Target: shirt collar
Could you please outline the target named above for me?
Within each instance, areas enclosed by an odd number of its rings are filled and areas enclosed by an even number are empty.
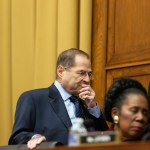
[[[61,96],[64,101],[68,100],[71,95],[71,94],[67,92],[57,80],[55,80],[54,84],[58,90]]]

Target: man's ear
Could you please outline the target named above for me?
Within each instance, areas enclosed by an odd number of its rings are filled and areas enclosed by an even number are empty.
[[[57,74],[59,78],[62,78],[63,73],[65,69],[64,68],[62,65],[59,65],[57,68]]]
[[[117,115],[118,117],[119,113],[119,110],[117,109],[119,108],[113,107],[111,111],[112,118]]]

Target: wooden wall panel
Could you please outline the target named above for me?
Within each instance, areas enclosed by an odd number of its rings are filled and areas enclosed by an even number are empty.
[[[150,11],[150,1],[148,0],[109,0],[108,11],[108,34],[107,61],[106,66],[110,68],[111,67],[120,67],[121,65],[126,66],[132,66],[138,64],[150,62],[150,25],[149,27],[150,21],[149,17]]]
[[[105,90],[105,71],[106,57],[106,53],[107,27],[107,0],[94,0],[93,3],[93,32],[92,49],[92,67],[95,75],[94,80],[92,83],[92,85],[96,93],[96,98],[101,106],[102,104],[102,100],[104,96]]]
[[[136,66],[124,68],[121,68],[112,70],[108,70],[107,73],[106,89],[108,90],[108,89],[113,82],[117,79],[122,77],[126,77],[133,78],[141,82],[146,88],[147,89],[148,89],[148,85],[150,81],[150,65],[143,65],[139,66]]]
[[[150,0],[93,0],[93,31],[92,36],[93,34],[92,49],[92,64],[93,70],[96,75],[95,80],[91,83],[96,93],[98,101],[101,106],[103,103],[103,99],[107,90],[114,80],[121,77],[127,77],[134,78],[140,81],[147,89],[150,79],[150,20],[149,16],[150,12]]]

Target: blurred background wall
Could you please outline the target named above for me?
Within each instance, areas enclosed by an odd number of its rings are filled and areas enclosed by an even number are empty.
[[[16,103],[20,94],[25,91],[36,88],[44,87],[48,87],[54,81],[55,77],[55,66],[57,57],[60,52],[66,49],[72,48],[72,47],[81,49],[85,51],[90,54],[91,52],[91,36],[92,14],[92,0],[0,0],[0,145],[7,145],[8,141],[12,128]]]
[[[60,52],[71,47],[82,49],[91,55],[92,65],[92,69],[95,76],[92,82],[92,86],[96,94],[96,99],[102,109],[103,104],[103,100],[106,92],[112,83],[117,79],[121,77],[127,77],[137,79],[147,88],[150,81],[150,21],[149,17],[150,11],[150,0],[0,0],[0,145],[6,145],[11,132],[14,119],[14,114],[17,100],[20,94],[27,90],[43,87],[48,87],[55,79],[55,66],[57,57]]]

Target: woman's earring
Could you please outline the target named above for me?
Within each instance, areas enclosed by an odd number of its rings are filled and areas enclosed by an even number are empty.
[[[119,120],[119,118],[116,114],[113,118],[114,124],[118,124]]]

